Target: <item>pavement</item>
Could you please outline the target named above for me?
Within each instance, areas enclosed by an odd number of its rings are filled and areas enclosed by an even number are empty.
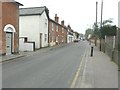
[[[99,51],[99,49],[93,45],[94,48],[93,53],[93,57],[90,56],[91,50],[91,46],[90,44],[87,48],[87,50],[85,56],[84,55],[83,60],[84,58],[83,63],[80,70],[78,79],[76,83],[76,88],[118,88],[118,68],[117,64],[116,64],[112,61],[111,60],[105,53]]]
[[[21,51],[17,54],[6,55],[0,56],[0,63],[7,61],[16,59],[17,58],[25,57],[26,56],[30,56],[35,54],[39,52],[39,53],[48,52],[46,51],[50,50],[63,47],[69,44],[62,44],[60,45],[59,45],[48,47],[43,48],[39,49],[34,52],[35,51],[24,51],[26,52],[22,51]]]

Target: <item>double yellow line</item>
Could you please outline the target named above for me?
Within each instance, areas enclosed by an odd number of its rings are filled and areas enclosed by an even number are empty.
[[[82,66],[84,59],[85,56],[87,51],[87,48],[86,48],[84,53],[82,57],[82,59],[79,66],[74,78],[70,88],[75,88],[76,87],[76,83],[78,78],[79,77]]]

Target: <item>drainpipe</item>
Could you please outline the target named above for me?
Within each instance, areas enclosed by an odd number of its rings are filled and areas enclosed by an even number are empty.
[[[48,19],[48,47],[49,45],[49,17]]]

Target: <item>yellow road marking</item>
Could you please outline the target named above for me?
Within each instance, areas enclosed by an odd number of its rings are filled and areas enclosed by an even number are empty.
[[[81,69],[83,62],[87,49],[88,48],[86,48],[81,61],[78,69],[75,76],[71,85],[71,88],[75,88],[76,83],[81,70]]]

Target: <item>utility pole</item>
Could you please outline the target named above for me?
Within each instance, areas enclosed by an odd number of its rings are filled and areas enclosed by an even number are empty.
[[[96,24],[97,26],[97,21],[98,9],[98,2],[96,0]]]
[[[102,28],[102,24],[103,12],[103,0],[102,0],[101,5],[101,18],[100,31],[100,52],[101,50],[101,45],[102,33],[101,32]]]
[[[95,29],[98,29],[97,25],[97,21],[98,9],[98,2],[96,0],[96,24]],[[96,41],[97,39],[95,35],[95,37],[95,47],[96,45]]]

